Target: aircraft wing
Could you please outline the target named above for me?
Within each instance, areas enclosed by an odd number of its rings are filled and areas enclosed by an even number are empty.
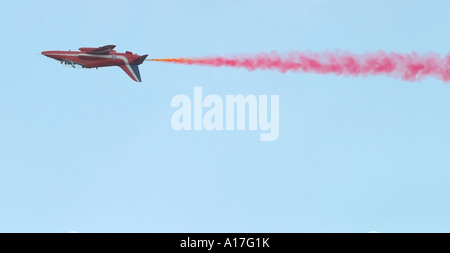
[[[117,46],[114,45],[107,45],[102,47],[96,48],[79,48],[79,50],[85,53],[92,54],[99,54],[104,55],[102,54],[107,54],[111,51]]]

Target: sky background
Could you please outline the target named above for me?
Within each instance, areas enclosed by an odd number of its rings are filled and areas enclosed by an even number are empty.
[[[384,76],[354,77],[280,72],[178,65],[149,61],[140,66],[143,83],[135,83],[118,67],[84,70],[61,66],[58,62],[40,55],[43,50],[66,50],[115,44],[117,52],[128,50],[154,58],[185,57],[299,50],[321,51],[338,49],[361,53],[380,50],[400,52],[435,52],[446,55],[450,44],[450,2],[445,0],[427,1],[312,1],[224,1],[120,1],[116,0],[100,1],[11,1],[1,0],[0,4],[1,44],[2,50],[0,96],[0,232],[370,232],[450,232],[450,85],[432,77],[418,82],[408,82]],[[170,106],[172,98],[181,93],[192,98],[194,86],[202,86],[204,95],[280,95],[280,136],[276,142],[259,142],[260,131],[173,131],[170,117],[176,109]]]

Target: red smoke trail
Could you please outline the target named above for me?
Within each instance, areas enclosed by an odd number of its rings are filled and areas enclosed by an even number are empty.
[[[297,72],[325,74],[332,74],[349,76],[385,75],[409,81],[416,81],[428,76],[434,77],[445,82],[450,82],[450,53],[443,58],[437,53],[416,54],[415,52],[411,53],[388,53],[381,51],[375,53],[355,54],[340,51],[316,53],[312,52],[292,52],[284,54],[280,54],[274,51],[270,53],[261,53],[253,55],[243,55],[227,57],[216,56],[212,57],[186,58],[152,59],[150,60],[180,64],[220,67],[224,66],[229,67],[244,68],[250,71],[259,69],[266,70],[277,70],[283,73],[290,71]]]

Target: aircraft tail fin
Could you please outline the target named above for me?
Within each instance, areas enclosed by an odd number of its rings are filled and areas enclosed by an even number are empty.
[[[137,82],[142,82],[138,65],[134,64],[127,64],[125,65],[120,65],[120,66],[126,73],[130,78]],[[135,62],[134,60],[133,63]]]

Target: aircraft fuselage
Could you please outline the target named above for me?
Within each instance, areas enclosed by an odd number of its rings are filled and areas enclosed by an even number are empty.
[[[124,53],[119,53],[112,49],[116,46],[111,45],[97,48],[80,48],[79,51],[43,51],[42,54],[46,56],[67,64],[74,66],[75,64],[80,65],[84,68],[94,68],[116,66],[120,67],[134,80],[140,82],[141,80],[138,67],[137,66],[143,63],[147,55],[140,55],[134,54],[128,51]]]

